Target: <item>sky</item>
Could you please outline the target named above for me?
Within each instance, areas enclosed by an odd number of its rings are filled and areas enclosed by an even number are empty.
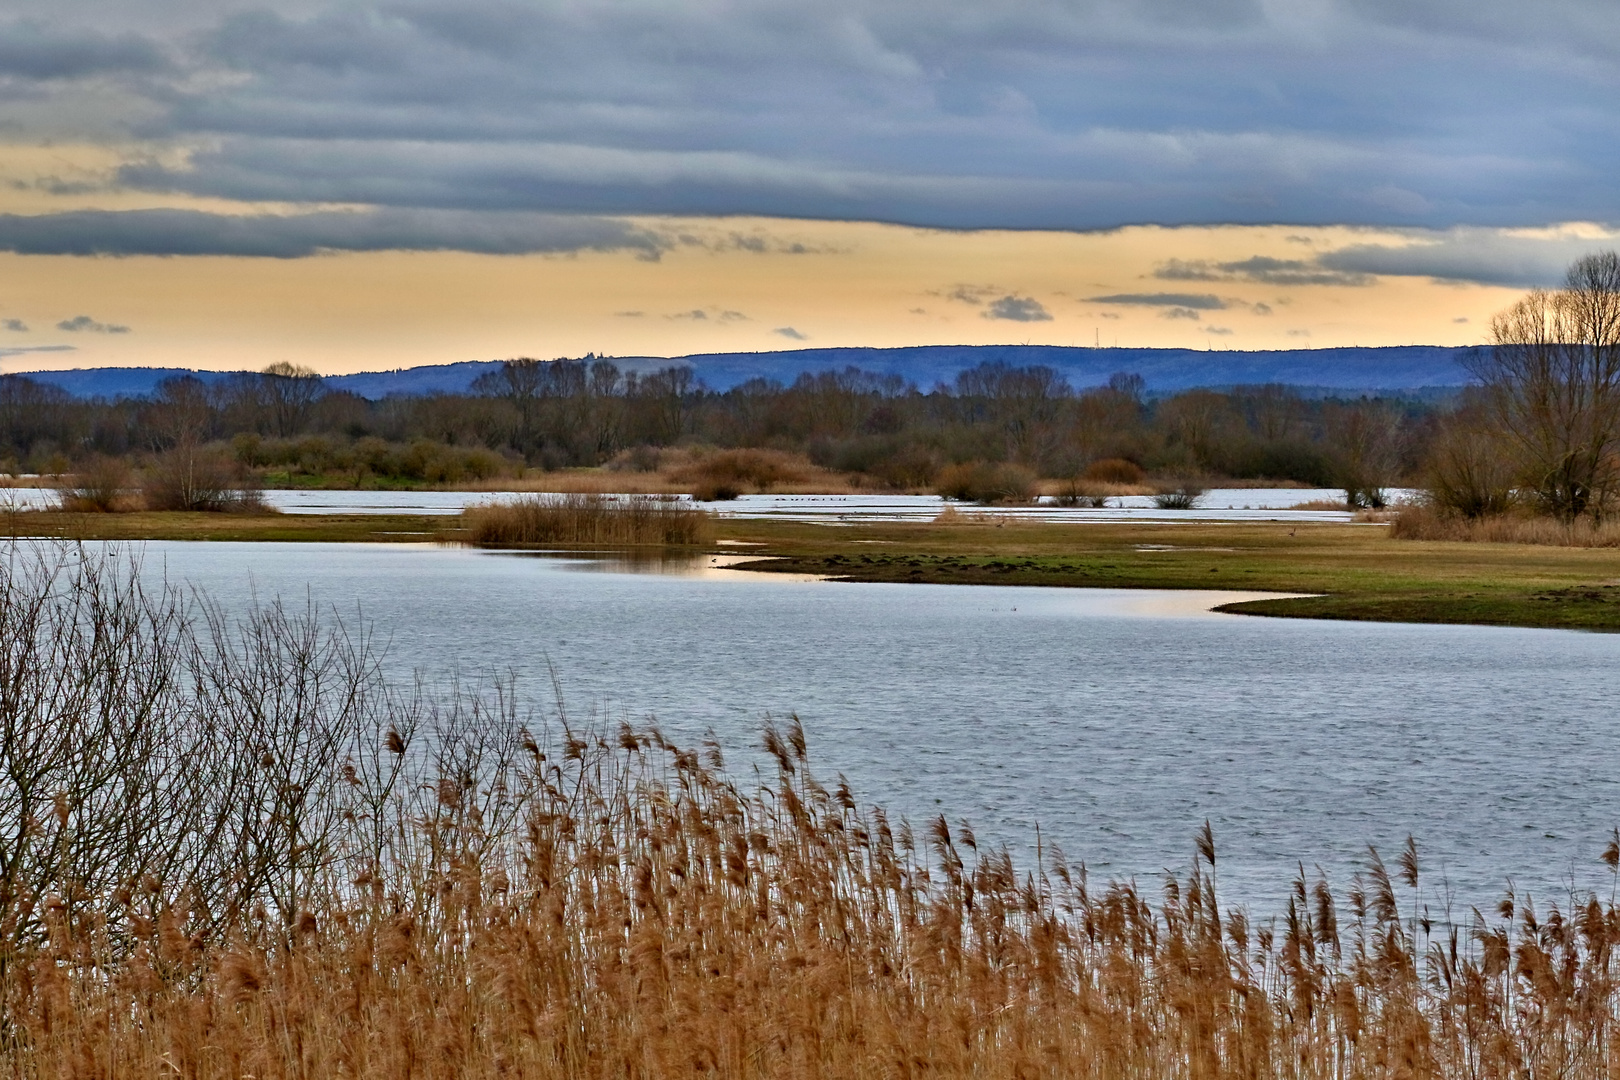
[[[331,373],[521,355],[662,355],[840,345],[1006,343],[1243,348],[1481,342],[1493,314],[1531,287],[1555,284],[1570,260],[1620,243],[1620,5],[1610,0],[892,0],[279,0],[0,0],[0,372],[115,364],[254,369],[283,359]]]

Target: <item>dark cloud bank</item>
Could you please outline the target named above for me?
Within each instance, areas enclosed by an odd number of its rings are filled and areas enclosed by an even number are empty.
[[[1620,6],[1610,1],[1327,0],[1320,5],[1262,5],[1256,0],[885,0],[739,0],[731,5],[510,3],[506,0],[284,1],[261,7],[139,0],[66,0],[32,19],[0,24],[0,92],[31,101],[23,134],[73,138],[87,95],[101,93],[103,121],[191,156],[128,165],[115,181],[129,187],[236,199],[368,205],[411,216],[169,219],[166,239],[152,217],[3,225],[11,249],[289,254],[388,246],[488,251],[657,246],[605,218],[637,214],[742,214],[888,221],[949,228],[1103,229],[1134,222],[1355,224],[1432,230],[1620,220]],[[1353,285],[1388,271],[1472,280],[1539,281],[1567,260],[1557,243],[1523,241],[1521,252],[1443,231],[1437,242],[1397,249],[1371,246],[1321,259],[1184,262],[1161,270],[1166,280]],[[576,228],[554,220],[480,219],[483,214],[587,216]],[[94,223],[106,233],[70,239]]]

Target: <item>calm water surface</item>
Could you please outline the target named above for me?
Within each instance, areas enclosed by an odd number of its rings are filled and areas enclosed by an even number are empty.
[[[1194,830],[1208,817],[1217,833],[1223,893],[1273,911],[1298,864],[1320,864],[1342,886],[1369,841],[1391,854],[1410,832],[1418,837],[1431,886],[1444,874],[1461,902],[1489,903],[1509,878],[1547,898],[1569,880],[1599,884],[1597,855],[1620,814],[1620,744],[1612,682],[1620,636],[1509,629],[1274,620],[1210,614],[1185,594],[1031,588],[793,582],[739,571],[710,575],[640,573],[601,563],[411,545],[145,544],[146,571],[200,586],[232,609],[277,593],[371,620],[389,644],[389,664],[439,680],[510,674],[543,705],[554,665],[573,709],[638,719],[653,715],[676,741],[695,743],[711,728],[744,769],[766,713],[801,716],[820,775],[845,772],[862,795],[919,820],[937,813],[972,820],[980,838],[1025,846],[1037,826],[1096,875],[1147,878],[1188,863]]]

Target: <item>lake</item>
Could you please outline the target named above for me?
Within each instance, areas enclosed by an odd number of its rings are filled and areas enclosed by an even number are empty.
[[[1206,611],[1232,594],[846,583],[780,579],[700,561],[650,566],[424,545],[145,543],[145,572],[196,585],[231,609],[276,594],[374,622],[396,673],[419,670],[435,685],[511,674],[537,707],[547,705],[553,667],[575,714],[657,720],[674,740],[691,746],[712,729],[738,773],[749,767],[765,714],[801,716],[819,776],[847,775],[859,794],[920,822],[937,813],[972,821],[981,840],[1026,849],[1037,827],[1098,876],[1152,877],[1188,865],[1194,831],[1208,817],[1219,842],[1222,893],[1274,912],[1299,864],[1321,864],[1341,888],[1370,841],[1391,857],[1410,832],[1418,838],[1429,887],[1445,876],[1460,902],[1492,903],[1508,879],[1546,899],[1570,879],[1608,888],[1597,856],[1620,815],[1620,738],[1611,683],[1620,637],[1559,631],[1261,619]]]

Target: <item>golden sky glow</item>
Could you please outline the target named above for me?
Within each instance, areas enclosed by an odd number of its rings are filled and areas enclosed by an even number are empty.
[[[745,219],[650,219],[637,224],[679,239],[655,261],[624,252],[505,256],[442,252],[341,253],[304,258],[0,256],[0,319],[17,319],[28,331],[0,330],[0,348],[72,345],[75,351],[27,352],[0,359],[0,371],[114,365],[252,369],[284,359],[333,373],[522,355],[659,355],[827,346],[980,343],[1258,348],[1477,343],[1492,313],[1512,301],[1522,289],[1382,275],[1365,284],[1274,284],[1251,280],[1179,281],[1154,276],[1171,261],[1218,263],[1265,257],[1297,263],[1334,249],[1402,238],[1363,230],[1278,227],[1136,227],[1097,233],[924,230],[886,225]],[[1097,303],[1094,296],[1214,296],[1220,308],[1192,311],[1166,304]],[[996,298],[1033,299],[1051,318],[1034,322],[987,317]],[[61,331],[55,325],[80,315],[129,332]]]

